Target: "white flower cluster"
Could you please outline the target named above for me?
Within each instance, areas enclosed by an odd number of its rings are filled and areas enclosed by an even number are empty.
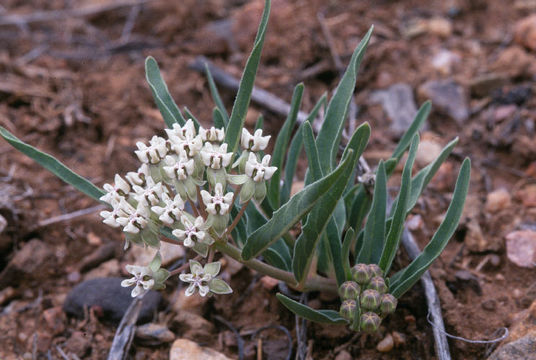
[[[240,142],[242,150],[241,156],[232,164],[234,153],[228,151],[228,144],[224,143],[225,135],[224,129],[198,127],[198,132],[192,120],[188,120],[183,126],[176,124],[170,129],[166,129],[167,138],[153,136],[148,145],[138,141],[135,153],[142,164],[137,171],[127,173],[124,178],[116,174],[114,185],[104,184],[106,194],[99,199],[111,205],[112,209],[100,212],[104,223],[114,227],[121,227],[126,237],[126,247],[131,243],[159,248],[159,229],[163,226],[170,227],[173,235],[185,246],[191,248],[204,258],[216,239],[224,240],[234,200],[239,193],[239,203],[245,204],[252,198],[259,202],[266,196],[266,180],[270,179],[277,168],[269,165],[270,155],[261,156],[260,152],[266,149],[271,136],[262,136],[262,130],[256,130],[252,136],[246,129],[242,130]],[[123,282],[125,286],[135,285],[133,296],[153,286],[150,271],[142,267],[131,267],[126,270],[134,274],[134,278]],[[201,294],[206,293],[199,284],[209,281],[192,273]],[[229,183],[240,187],[235,192],[227,191]],[[228,174],[229,168],[236,168],[238,173]]]

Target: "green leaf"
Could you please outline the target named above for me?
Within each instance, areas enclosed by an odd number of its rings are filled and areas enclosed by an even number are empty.
[[[215,278],[210,281],[208,285],[211,292],[217,294],[223,295],[224,294],[229,294],[233,292],[232,288],[224,281],[218,278]]]
[[[290,111],[284,124],[278,134],[274,147],[272,158],[272,165],[278,168],[273,175],[269,183],[267,196],[272,208],[277,209],[280,205],[280,184],[281,174],[284,164],[284,159],[292,131],[296,122],[297,117],[303,93],[304,87],[302,82],[295,87],[292,98]]]
[[[405,219],[407,214],[406,210],[409,199],[411,183],[411,174],[418,146],[419,142],[419,135],[416,134],[411,144],[407,160],[403,170],[400,190],[394,210],[392,219],[385,244],[379,263],[379,265],[384,274],[388,274],[393,260],[396,254],[404,227]]]
[[[289,263],[284,259],[282,255],[272,248],[267,248],[262,254],[266,262],[271,265],[285,271],[289,271],[290,269]]]
[[[214,127],[218,129],[225,128],[226,126],[226,124],[223,116],[220,110],[216,107],[213,110],[213,121]]]
[[[244,260],[248,260],[258,255],[284,234],[306,214],[307,214],[323,194],[327,192],[351,164],[351,157],[347,156],[334,171],[316,182],[311,184],[303,189],[295,195],[285,204],[280,208],[274,212],[272,218],[265,224],[257,229],[250,235],[242,252],[242,256]]]
[[[392,158],[396,158],[398,163],[404,153],[409,146],[415,134],[417,134],[419,130],[422,126],[426,120],[430,112],[431,108],[431,101],[426,101],[421,107],[418,111],[412,123],[401,138],[392,155]]]
[[[105,191],[94,185],[88,180],[74,172],[54,157],[39,150],[25,143],[16,137],[4,128],[0,126],[0,134],[9,144],[35,161],[40,165],[65,182],[71,185],[85,194],[98,201],[105,193]]]
[[[264,127],[264,118],[262,114],[259,114],[259,115],[256,121],[255,128],[254,130],[257,131],[255,130],[261,129],[261,131]]]
[[[343,154],[343,158],[353,153],[350,166],[343,174],[333,185],[329,192],[322,196],[318,203],[310,213],[300,235],[297,240],[294,248],[293,271],[298,282],[303,281],[306,277],[318,243],[349,181],[358,160],[365,148],[370,135],[370,128],[368,124],[364,122],[353,134]],[[340,248],[340,239],[338,239],[339,243],[337,244]],[[330,242],[335,240],[330,239]]]
[[[390,287],[390,291],[397,299],[401,296],[414,285],[431,264],[441,253],[454,233],[457,227],[462,214],[469,186],[470,178],[470,161],[467,157],[462,164],[453,195],[452,200],[445,215],[444,219],[430,241],[419,256],[412,261],[410,265],[397,273],[391,278]]]
[[[458,142],[458,138],[455,139],[448,143],[437,158],[433,162],[429,164],[418,172],[412,180],[411,184],[410,199],[408,202],[407,212],[411,211],[417,202],[422,192],[439,169],[445,160],[450,154]]]
[[[175,122],[182,126],[185,124],[185,120],[180,110],[172,98],[168,90],[168,88],[161,75],[160,70],[156,61],[153,57],[150,56],[146,58],[145,64],[146,78],[151,90],[154,99],[160,111],[167,126],[171,128]]]
[[[323,172],[320,163],[318,151],[314,137],[312,126],[306,121],[303,125],[303,139],[304,145],[308,160],[308,170],[310,174],[312,182],[319,179],[323,176]]]
[[[216,276],[219,274],[221,267],[221,263],[218,261],[214,262],[208,263],[204,266],[204,273],[212,276]]]
[[[218,90],[213,78],[208,64],[205,64],[205,69],[211,95],[215,104],[221,115],[222,123],[221,127],[215,126],[218,128],[226,128],[229,121],[229,116],[227,111],[221,98]]]
[[[357,76],[357,72],[369,41],[372,33],[373,28],[372,26],[355,50],[346,71],[342,77],[328,106],[325,116],[324,121],[317,138],[317,144],[322,168],[325,174],[332,169],[338,149],[342,132],[347,115],[348,108],[355,88]]]
[[[342,248],[341,238],[340,237],[338,227],[333,217],[331,217],[326,228],[325,234],[325,238],[327,242],[328,255],[334,271],[338,287],[346,280],[346,275],[345,270],[343,265]]]
[[[367,192],[362,184],[359,184],[357,191],[352,204],[348,219],[349,226],[355,229],[361,229],[364,220],[369,210],[372,203],[372,198]]]
[[[385,239],[385,228],[387,197],[387,177],[384,164],[382,160],[380,161],[376,175],[372,204],[365,226],[363,244],[361,251],[358,258],[360,263],[378,263]]]
[[[284,183],[281,190],[280,201],[282,205],[289,200],[299,157],[303,146],[303,122],[292,138],[288,152],[284,170]],[[307,117],[304,123],[307,122],[312,123],[316,118],[321,107],[325,105],[327,96],[324,93],[313,109]]]
[[[350,253],[350,248],[355,236],[355,231],[350,227],[346,232],[344,238],[342,246],[341,254],[342,258],[342,264],[345,274],[346,280],[351,280],[351,267],[349,259]]]
[[[191,113],[189,109],[185,106],[184,109],[185,115],[186,113],[187,118],[192,120],[196,131],[198,131],[200,126],[200,123],[196,117]]]
[[[343,324],[348,322],[345,319],[341,317],[337,311],[331,310],[316,310],[309,307],[305,305],[295,301],[280,293],[276,294],[276,296],[279,301],[288,309],[295,314],[308,320],[319,323],[334,324]]]
[[[240,140],[241,132],[243,127],[253,88],[256,74],[259,63],[270,11],[270,0],[265,0],[265,6],[252,51],[246,63],[239,86],[238,92],[232,110],[226,132],[225,142],[228,143],[228,152],[236,152]]]
[[[162,258],[160,252],[161,251],[157,251],[154,257],[151,262],[150,261],[149,268],[152,270],[150,271],[157,272],[160,267],[162,262]]]

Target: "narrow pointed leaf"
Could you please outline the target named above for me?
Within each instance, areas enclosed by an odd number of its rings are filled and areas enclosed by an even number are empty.
[[[397,159],[397,163],[401,158],[404,153],[409,146],[415,134],[417,134],[419,130],[422,126],[426,120],[430,112],[431,108],[431,101],[426,101],[421,107],[418,111],[412,123],[401,138],[399,142],[392,155],[392,157]]]
[[[329,104],[326,112],[325,119],[317,138],[317,145],[319,152],[322,169],[326,173],[332,170],[338,149],[342,132],[347,115],[348,108],[354,91],[357,77],[357,73],[372,33],[373,27],[371,27],[355,50],[346,71],[342,77]]]
[[[214,126],[218,129],[225,128],[226,126],[226,124],[223,116],[220,110],[216,107],[213,110],[213,120]]]
[[[150,56],[146,58],[145,64],[146,78],[151,90],[154,99],[160,111],[167,126],[171,128],[176,123],[182,126],[185,124],[185,119],[170,94],[167,86],[163,79],[156,61],[154,58]]]
[[[306,187],[296,194],[285,204],[275,212],[267,223],[257,229],[250,235],[242,252],[243,259],[248,260],[258,255],[267,248],[274,242],[280,238],[289,230],[306,214],[307,214],[324,193],[330,190],[334,183],[340,178],[350,165],[352,158],[348,155],[334,171],[316,182]]]
[[[211,73],[208,64],[205,64],[205,69],[211,95],[216,106],[220,112],[222,117],[223,123],[222,127],[226,128],[229,120],[229,116],[227,111],[221,98],[218,90]]]
[[[0,126],[0,134],[9,144],[35,161],[60,179],[76,188],[78,190],[98,201],[100,197],[104,195],[105,191],[94,185],[88,180],[74,172],[54,157],[41,151],[30,145],[26,144],[4,128]]]
[[[256,74],[259,64],[267,26],[270,9],[270,0],[265,0],[265,5],[261,20],[255,40],[253,48],[247,61],[240,82],[238,92],[232,110],[226,132],[225,142],[228,143],[228,152],[236,152],[239,142],[247,111],[250,101]]]
[[[409,199],[411,183],[411,173],[413,166],[419,142],[419,136],[416,134],[411,144],[407,160],[405,165],[403,171],[400,189],[396,204],[394,208],[392,219],[383,251],[379,263],[379,265],[385,275],[388,273],[399,246],[400,240],[404,226],[405,220],[407,214],[406,210]]]
[[[299,282],[303,281],[307,276],[312,259],[319,241],[349,181],[358,160],[365,148],[370,135],[370,127],[366,122],[355,131],[344,152],[343,157],[352,152],[351,165],[337,181],[333,185],[330,191],[323,196],[315,207],[307,217],[307,221],[303,227],[301,233],[296,242],[294,250],[293,267],[293,271],[296,278]],[[339,247],[341,239],[338,239],[339,243]],[[335,241],[333,238],[329,241]]]
[[[319,179],[323,176],[323,172],[321,166],[318,151],[314,137],[313,130],[310,124],[306,122],[303,125],[303,139],[305,150],[307,155],[308,163],[308,170],[312,181],[315,181]]]
[[[349,213],[348,222],[349,226],[355,229],[361,229],[364,220],[366,216],[370,209],[372,202],[372,196],[369,195],[362,184],[359,184],[357,191],[352,204],[351,209]]]
[[[300,83],[295,87],[291,103],[291,108],[286,120],[278,134],[274,147],[272,158],[272,165],[278,168],[273,175],[268,185],[268,194],[267,196],[272,208],[277,209],[280,205],[280,184],[281,174],[283,169],[285,156],[293,129],[296,122],[304,88],[303,84]]]
[[[383,161],[380,161],[377,172],[371,209],[370,209],[365,226],[363,244],[359,257],[359,263],[378,263],[385,239],[385,228],[387,197],[387,178]]]
[[[354,239],[355,235],[355,231],[350,227],[346,232],[344,238],[341,252],[343,269],[344,269],[346,280],[351,280],[351,267],[349,259],[351,245]]]
[[[469,186],[470,178],[470,161],[467,157],[463,162],[460,171],[456,184],[452,199],[445,216],[442,222],[430,241],[426,246],[421,254],[416,258],[404,269],[400,271],[391,278],[390,287],[390,291],[397,299],[413,286],[432,263],[441,253],[454,233],[457,227],[462,214]]]
[[[308,320],[313,322],[331,324],[343,324],[348,322],[343,318],[342,318],[338,312],[333,310],[316,310],[289,298],[279,292],[276,296],[281,303],[288,309],[295,314]]]
[[[338,227],[333,217],[329,221],[327,227],[326,226],[325,238],[327,242],[328,255],[334,270],[337,283],[339,287],[346,279],[346,275],[345,270],[343,265],[342,248],[341,237],[340,239]]]

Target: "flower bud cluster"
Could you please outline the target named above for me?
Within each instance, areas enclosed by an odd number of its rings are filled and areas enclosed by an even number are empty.
[[[125,249],[131,243],[160,249],[159,229],[163,226],[170,228],[173,235],[185,246],[206,257],[212,244],[217,240],[225,241],[234,200],[239,196],[239,204],[245,204],[251,199],[261,202],[266,194],[266,183],[278,168],[270,166],[270,155],[261,156],[261,152],[266,149],[270,136],[262,136],[262,130],[256,130],[253,136],[243,128],[240,141],[242,152],[233,165],[234,153],[228,151],[228,144],[224,143],[225,135],[224,129],[196,127],[191,119],[183,126],[176,124],[170,129],[165,129],[168,138],[153,136],[148,144],[138,141],[135,153],[142,164],[137,171],[127,173],[125,177],[116,174],[114,184],[104,184],[105,194],[100,200],[110,205],[112,209],[100,212],[104,223],[114,227],[121,227],[126,237]],[[181,280],[192,283],[187,294],[198,288],[201,295],[207,295],[206,286],[213,282],[217,293],[226,293],[227,289],[214,279],[214,271],[204,271],[195,265],[189,277],[181,276]],[[135,285],[133,296],[153,287],[150,268],[131,267],[127,271],[135,274],[133,279],[124,281],[124,285]],[[228,185],[236,185],[235,191],[229,191]],[[228,172],[237,167],[235,174]]]
[[[370,333],[377,331],[382,319],[395,311],[397,304],[397,299],[392,295],[388,293],[388,285],[379,266],[375,264],[356,264],[351,270],[352,280],[344,282],[339,289],[339,295],[342,301],[340,309],[340,315],[350,322],[352,329],[364,331]]]

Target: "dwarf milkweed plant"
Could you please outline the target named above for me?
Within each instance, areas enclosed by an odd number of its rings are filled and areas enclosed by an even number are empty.
[[[132,244],[159,249],[162,241],[189,248],[185,265],[172,271],[162,268],[160,250],[149,264],[126,265],[133,278],[123,280],[122,286],[133,287],[132,296],[138,296],[151,289],[162,289],[169,278],[176,275],[187,284],[186,295],[212,296],[232,293],[231,287],[219,277],[221,255],[226,255],[261,273],[279,280],[298,291],[322,291],[338,293],[341,300],[339,311],[313,309],[282,294],[276,296],[289,310],[311,321],[346,324],[355,331],[375,332],[383,318],[395,311],[398,298],[410,289],[442,251],[458,226],[468,189],[470,173],[470,159],[463,160],[450,205],[441,224],[420,255],[404,268],[393,273],[392,264],[399,247],[406,217],[412,210],[422,192],[457,143],[456,138],[444,148],[437,159],[416,173],[412,173],[419,141],[418,132],[430,112],[431,103],[424,103],[389,159],[380,161],[375,172],[366,171],[359,162],[370,136],[370,126],[365,122],[349,136],[343,136],[349,106],[355,87],[357,72],[372,33],[372,27],[354,51],[348,66],[329,102],[324,95],[303,122],[297,121],[304,86],[300,83],[294,90],[289,114],[275,140],[272,154],[266,154],[271,137],[263,133],[261,117],[253,131],[243,128],[267,27],[270,4],[267,0],[253,48],[245,66],[238,93],[230,114],[223,104],[208,68],[206,73],[215,104],[211,126],[204,127],[186,108],[183,114],[170,95],[156,62],[152,57],[147,58],[145,65],[147,81],[167,127],[165,137],[154,136],[146,143],[138,141],[135,155],[141,163],[137,170],[115,176],[113,184],[105,184],[102,189],[72,171],[54,158],[22,142],[1,126],[0,135],[12,145],[77,189],[108,206],[101,214],[104,223],[122,230],[126,246]],[[402,172],[399,191],[388,208],[387,181],[406,152],[407,156]],[[291,197],[291,189],[299,159],[304,149],[308,164],[303,188]],[[316,135],[311,124],[318,119],[322,122]]]

